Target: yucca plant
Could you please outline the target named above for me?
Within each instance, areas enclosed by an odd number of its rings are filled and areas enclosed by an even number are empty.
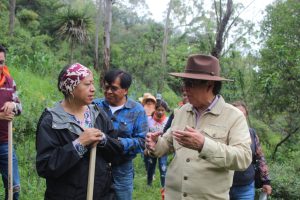
[[[81,44],[85,43],[88,39],[88,32],[91,26],[91,22],[92,22],[91,18],[84,12],[75,10],[69,7],[66,11],[61,13],[56,24],[57,24],[57,29],[56,33],[59,38],[68,41],[70,46],[70,54],[69,61],[72,62],[73,58],[74,50],[77,44]]]

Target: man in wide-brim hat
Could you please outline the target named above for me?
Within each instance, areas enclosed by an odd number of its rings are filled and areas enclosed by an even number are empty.
[[[252,158],[250,146],[251,141],[246,119],[240,111],[231,105],[226,103],[220,93],[222,81],[231,81],[220,76],[220,67],[218,59],[212,56],[196,54],[189,57],[184,72],[180,73],[169,73],[173,76],[181,78],[190,103],[184,104],[176,113],[172,125],[162,137],[158,137],[159,133],[148,133],[146,140],[146,147],[150,154],[158,157],[171,152],[175,152],[175,156],[167,171],[165,191],[165,200],[177,200],[186,198],[190,199],[229,199],[229,190],[232,184],[233,174],[233,170],[244,170],[250,165]]]

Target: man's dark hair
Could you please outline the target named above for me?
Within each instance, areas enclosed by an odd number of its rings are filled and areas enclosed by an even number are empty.
[[[1,45],[0,46],[0,52],[3,52],[4,54],[5,57],[6,55],[6,48]]]
[[[128,89],[130,86],[132,82],[132,78],[131,75],[126,72],[122,70],[116,69],[112,69],[105,74],[104,78],[104,82],[108,83],[110,86],[119,76],[120,80],[120,85],[122,89]]]
[[[222,86],[222,82],[220,81],[215,81],[214,83],[213,94],[215,95],[220,94],[220,93]]]

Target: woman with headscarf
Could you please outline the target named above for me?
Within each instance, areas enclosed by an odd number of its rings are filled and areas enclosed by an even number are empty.
[[[88,68],[78,63],[66,66],[60,73],[58,79],[58,89],[64,94],[64,99],[53,107],[45,109],[39,121],[36,136],[36,147],[37,151],[36,164],[38,175],[46,179],[46,185],[45,200],[86,200],[90,154],[89,155],[90,148],[97,145],[93,197],[94,200],[109,200],[113,199],[112,180],[109,161],[122,150],[122,146],[118,142],[115,135],[111,121],[107,118],[106,114],[98,107],[91,103],[94,97],[95,91],[93,76],[92,72]]]

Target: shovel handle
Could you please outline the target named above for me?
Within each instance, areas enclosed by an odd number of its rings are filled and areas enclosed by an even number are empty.
[[[94,181],[95,173],[96,154],[96,152],[97,146],[93,146],[90,152],[89,173],[88,178],[87,195],[87,200],[93,200]]]
[[[8,200],[13,200],[13,144],[12,127],[12,121],[9,121],[8,124]]]

